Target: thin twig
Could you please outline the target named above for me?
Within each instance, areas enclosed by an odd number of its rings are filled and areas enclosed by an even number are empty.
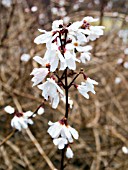
[[[6,144],[6,141],[10,139],[14,134],[16,131],[16,129],[15,129],[3,140],[0,144],[0,146],[4,144],[5,142]]]
[[[38,151],[45,160],[46,161],[48,165],[51,170],[57,170],[46,154],[40,145],[37,140],[33,135],[29,128],[27,129],[26,130],[26,131],[31,140],[37,149]]]

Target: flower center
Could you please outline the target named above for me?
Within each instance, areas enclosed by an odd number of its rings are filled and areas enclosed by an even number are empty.
[[[15,116],[20,117],[24,116],[23,115],[23,113],[17,112],[16,111]]]

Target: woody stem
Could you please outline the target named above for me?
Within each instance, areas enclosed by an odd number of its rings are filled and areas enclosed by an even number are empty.
[[[66,107],[65,118],[68,119],[68,106],[69,108],[68,99],[68,87],[67,74],[67,69],[66,67],[65,74],[65,88],[66,102]],[[64,157],[65,155],[66,145],[62,151],[61,164],[60,170],[64,170]]]

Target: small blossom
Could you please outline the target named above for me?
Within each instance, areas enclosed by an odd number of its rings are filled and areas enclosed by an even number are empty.
[[[54,8],[51,8],[51,12],[55,15],[59,14],[58,13],[58,9],[56,7],[52,7]]]
[[[127,55],[128,55],[128,48],[127,48],[124,50],[124,54]]]
[[[68,143],[67,139],[60,137],[61,138],[53,139],[53,142],[57,147],[58,145],[58,149],[64,149],[65,145]]]
[[[124,147],[123,145],[122,150],[124,154],[128,154],[128,149],[125,145]]]
[[[30,117],[34,114],[32,113],[34,112],[28,111],[23,113],[15,112],[15,115],[11,121],[11,125],[14,129],[15,128],[20,131],[23,129],[24,129],[28,128],[28,124],[31,124],[32,126],[33,122],[32,119],[28,118]]]
[[[64,6],[65,4],[65,0],[60,0],[59,3],[60,6]]]
[[[102,26],[90,26],[89,31],[90,29],[90,34],[87,38],[89,42],[89,40],[93,41],[100,37],[102,34],[103,36],[103,29],[106,27]]]
[[[119,58],[117,61],[118,66],[119,65],[123,63],[123,58]]]
[[[59,36],[58,32],[56,32],[60,30],[63,28],[59,27],[63,25],[63,20],[55,20],[52,25],[52,31],[48,31],[40,29],[37,29],[42,33],[44,33],[40,35],[35,38],[34,41],[36,44],[42,44],[46,43],[46,44],[50,42],[51,43],[55,38],[56,40],[57,36]]]
[[[54,138],[58,138],[60,136],[63,138],[68,139],[68,140],[71,144],[73,141],[72,135],[74,138],[74,139],[78,139],[79,136],[77,131],[73,128],[70,126],[65,124],[65,122],[66,124],[65,119],[63,119],[59,121],[54,123],[50,122],[48,123],[50,126],[47,132],[48,132],[51,137]]]
[[[14,108],[10,106],[7,106],[4,108],[5,112],[6,112],[10,114],[14,113],[15,109]]]
[[[38,84],[43,81],[49,72],[48,68],[34,68],[30,75],[34,75],[33,79],[32,77],[33,86],[37,85]]]
[[[98,5],[100,4],[100,0],[94,0],[94,3]]]
[[[56,31],[61,29],[59,27],[63,25],[63,20],[55,20],[54,22],[53,20],[52,26],[52,30],[55,30]]]
[[[98,18],[94,18],[90,16],[86,16],[88,17],[84,17],[82,21],[85,22],[91,23],[92,22],[96,22],[100,19]]]
[[[70,17],[66,16],[63,18],[64,23],[67,24],[69,23],[70,19]]]
[[[91,22],[95,22],[99,20],[97,19],[95,19],[91,17],[86,17],[81,21],[74,22],[72,25],[70,25],[68,29],[71,34],[75,32],[77,38],[80,42],[80,43],[89,41],[89,40],[93,41],[97,38],[99,38],[102,34],[103,36],[103,29],[106,27],[102,26],[91,26],[90,24]],[[87,35],[87,39],[86,37]]]
[[[45,33],[38,36],[34,39],[34,43],[38,44],[42,44],[46,43],[52,39],[52,32],[48,32],[44,30],[39,29],[39,31]]]
[[[58,33],[56,33],[53,31],[47,31],[40,29],[38,29],[40,32],[45,33],[38,36],[34,39],[34,43],[38,44],[42,44],[46,43],[47,45],[48,42],[52,42],[58,35]],[[54,35],[54,33],[55,33],[55,34]]]
[[[85,98],[89,99],[88,91],[89,92],[93,92],[91,93],[95,94],[94,87],[94,85],[98,85],[98,81],[97,83],[96,81],[89,78],[87,78],[86,82],[81,82],[81,85],[78,85],[77,90],[78,88],[79,93],[82,94]]]
[[[72,36],[69,37],[72,39],[72,43],[66,45],[66,49],[69,50],[74,50],[75,49],[79,52],[84,52],[86,48],[86,46],[82,47],[84,46],[81,46],[81,42],[78,40],[77,40]],[[78,38],[78,37],[77,36],[77,38]],[[80,36],[80,38],[81,38],[81,37]]]
[[[40,107],[37,112],[38,115],[42,115],[44,112],[44,108],[42,107]]]
[[[48,63],[47,59],[45,58],[46,57],[42,58],[39,56],[35,56],[33,59],[38,63],[43,66],[46,66]]]
[[[63,94],[63,92],[60,87],[56,84],[55,80],[54,80],[51,78],[47,78],[47,81],[44,83],[40,85],[38,85],[38,88],[42,90],[43,92],[42,91],[42,95],[47,101],[49,96],[52,106],[52,108],[55,108],[53,109],[57,108],[57,107],[59,103],[59,92],[62,96]]]
[[[58,48],[58,46],[57,45],[53,43],[49,48],[48,46],[48,49],[45,54],[44,59],[45,60],[50,64],[50,71],[53,72],[57,69],[59,62],[60,60],[60,62],[64,62],[65,60],[63,56]]]
[[[38,7],[36,6],[32,6],[31,9],[32,12],[36,12],[38,9]]]
[[[21,61],[28,62],[30,58],[30,55],[28,54],[22,54],[21,57]]]
[[[81,53],[80,58],[81,62],[85,64],[87,62],[85,61],[90,61],[91,57],[91,53],[87,51],[89,51],[93,48],[89,45],[87,46],[85,46],[84,52]]]
[[[59,16],[63,17],[67,15],[67,13],[64,7],[61,7],[59,12]]]
[[[2,6],[3,5],[8,8],[11,7],[12,1],[13,0],[2,0],[1,4],[2,2]]]
[[[122,81],[120,77],[116,77],[115,80],[115,84],[118,84]]]
[[[75,4],[74,3],[73,8],[75,11],[79,9],[79,4]]]
[[[67,66],[70,70],[75,70],[76,68],[76,61],[78,61],[78,62],[80,61],[76,58],[75,54],[70,51],[66,50],[64,54],[65,58],[65,60],[64,61],[60,63],[60,70],[65,70]]]
[[[124,68],[128,69],[128,62],[124,62],[123,67],[124,65]]]
[[[73,158],[73,154],[74,155],[72,150],[71,150],[70,146],[68,146],[66,152],[66,157],[69,159]]]

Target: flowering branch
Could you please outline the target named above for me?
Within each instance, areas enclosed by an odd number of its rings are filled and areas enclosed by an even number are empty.
[[[78,132],[68,124],[69,108],[72,109],[73,102],[69,96],[69,90],[72,85],[77,89],[79,93],[87,99],[89,99],[89,92],[95,94],[94,85],[99,85],[96,81],[91,79],[85,74],[82,68],[79,73],[74,72],[76,69],[76,62],[85,64],[91,59],[91,55],[90,50],[93,48],[89,45],[86,45],[87,42],[96,40],[98,38],[103,35],[103,31],[104,27],[102,26],[91,26],[92,23],[99,20],[91,17],[85,17],[82,21],[78,21],[71,24],[65,25],[63,24],[63,20],[57,20],[53,22],[51,31],[47,31],[40,29],[39,30],[42,34],[35,38],[34,42],[37,44],[46,44],[47,49],[43,59],[39,56],[35,56],[34,60],[42,66],[41,68],[34,68],[31,74],[33,76],[32,80],[33,86],[38,85],[37,87],[42,91],[42,95],[46,101],[50,101],[50,103],[53,109],[57,109],[60,99],[65,103],[65,117],[58,121],[54,123],[50,121],[48,123],[50,127],[49,127],[47,131],[52,138],[54,143],[62,152],[61,163],[60,170],[64,170],[64,159],[66,154],[67,159],[73,158],[73,152],[71,149],[71,144],[73,143],[74,139],[78,140],[79,136]],[[15,112],[15,116],[14,117],[11,122],[12,127],[17,128],[15,129],[21,130],[28,127],[28,124],[33,124],[33,122],[30,118],[36,115],[29,111],[28,112],[22,113]],[[82,74],[84,81],[82,81],[80,85],[73,82]],[[44,111],[41,104],[41,107],[37,108],[36,112],[39,112],[41,115]],[[68,77],[76,74],[70,83],[68,85]],[[60,78],[58,72],[59,70],[63,72]],[[10,109],[12,114],[14,113],[14,109]],[[46,76],[48,78],[45,80]],[[57,82],[56,77],[58,80]]]

